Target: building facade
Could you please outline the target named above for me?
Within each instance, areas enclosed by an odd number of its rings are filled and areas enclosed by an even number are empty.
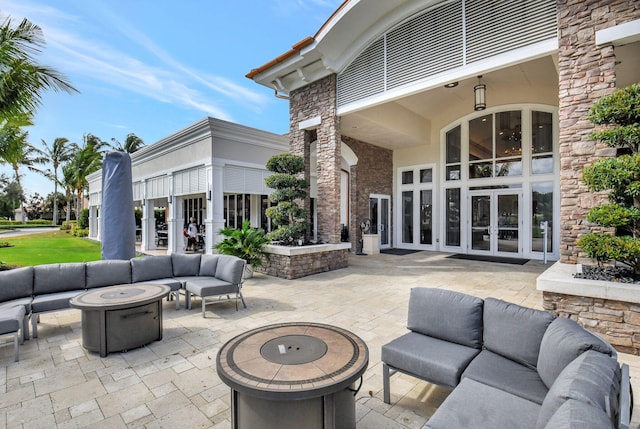
[[[290,150],[305,157],[312,186],[311,206],[318,240],[334,244],[345,238],[345,227],[356,250],[363,230],[377,235],[378,246],[496,256],[557,259],[574,263],[582,256],[575,245],[578,236],[592,228],[585,221],[586,212],[597,201],[581,182],[582,167],[601,157],[616,154],[588,139],[593,128],[585,117],[594,101],[618,88],[640,81],[640,3],[629,0],[552,1],[410,0],[398,2],[378,2],[346,0],[315,35],[300,42],[283,55],[249,73],[247,77],[290,98]]]
[[[225,226],[239,227],[244,220],[249,220],[252,226],[270,230],[270,224],[264,213],[269,204],[267,197],[271,191],[264,183],[264,178],[271,174],[264,167],[270,157],[288,150],[287,137],[213,118],[205,118],[153,144],[144,147],[131,155],[132,165],[132,181],[134,204],[142,214],[137,226],[141,251],[166,248],[167,253],[181,253],[185,250],[186,242],[182,232],[192,217],[198,227],[198,240],[203,252],[212,254],[212,244],[221,240],[218,231]],[[89,177],[89,200],[90,238],[100,240],[99,222],[102,187],[102,174],[101,170]]]

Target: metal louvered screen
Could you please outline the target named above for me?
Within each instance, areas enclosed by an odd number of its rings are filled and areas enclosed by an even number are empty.
[[[384,39],[382,38],[376,41],[357,57],[339,76],[337,86],[337,96],[339,105],[344,104],[376,94],[383,92],[385,89],[384,63]]]
[[[184,195],[200,193],[206,193],[206,169],[203,167],[199,167],[174,174],[173,178],[174,182],[174,195]]]
[[[469,63],[548,39],[556,36],[557,30],[555,2],[544,0],[494,0],[490,1],[480,0],[466,0],[467,63]]]
[[[421,12],[391,29],[368,47],[337,76],[337,104],[341,106],[450,70],[503,53],[557,37],[556,0],[454,0],[443,2],[435,7]]]
[[[387,38],[387,90],[463,65],[463,38],[462,15],[462,2],[458,1],[426,12],[410,20],[388,33]]]
[[[146,197],[150,199],[167,197],[169,192],[169,180],[168,176],[161,176],[153,178],[147,180],[147,193]]]

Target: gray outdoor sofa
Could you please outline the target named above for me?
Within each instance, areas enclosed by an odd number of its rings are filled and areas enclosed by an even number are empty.
[[[28,321],[30,317],[33,337],[37,337],[37,325],[40,313],[70,309],[70,299],[89,289],[124,284],[149,283],[159,283],[169,286],[171,290],[169,297],[176,300],[176,309],[179,308],[180,294],[185,293],[190,307],[191,295],[202,297],[203,318],[205,305],[211,302],[207,298],[222,296],[231,299],[240,300],[246,306],[241,290],[245,261],[236,257],[224,255],[174,254],[165,256],[148,256],[124,260],[106,260],[83,263],[50,264],[15,269],[0,272],[0,315],[13,315],[5,321],[0,317],[0,335],[8,335],[21,330],[22,341],[29,338]],[[21,307],[25,311],[14,311],[15,307]],[[198,287],[191,287],[196,282]]]
[[[492,298],[482,299],[460,293],[438,289],[416,288],[411,291],[408,315],[408,333],[382,346],[384,402],[391,403],[390,374],[401,372],[435,384],[449,387],[454,389],[425,425],[424,429],[491,429],[495,428],[524,429],[545,429],[578,428],[582,429],[629,428],[631,413],[631,398],[628,365],[618,365],[616,350],[606,342],[569,319]]]

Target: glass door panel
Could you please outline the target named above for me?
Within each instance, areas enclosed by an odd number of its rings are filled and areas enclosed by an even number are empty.
[[[380,225],[379,229],[380,247],[383,248],[389,247],[390,243],[389,235],[390,227],[389,229],[390,215],[390,198],[380,198]]]
[[[369,234],[378,234],[378,244],[380,249],[390,248],[390,220],[391,216],[390,209],[390,196],[384,195],[370,195],[369,205],[370,229]]]
[[[491,195],[475,195],[471,197],[471,249],[475,251],[491,251],[491,228]]]
[[[517,194],[506,194],[502,195],[498,194],[497,199],[498,225],[497,252],[519,253],[519,227],[520,223],[519,214],[519,198]]]

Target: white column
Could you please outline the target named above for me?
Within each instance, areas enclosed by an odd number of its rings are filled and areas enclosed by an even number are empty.
[[[95,239],[98,235],[98,224],[97,207],[95,206],[90,206],[89,209],[89,237],[93,239]]]
[[[168,254],[177,253],[184,253],[185,246],[183,232],[184,221],[182,211],[183,201],[182,197],[172,196],[169,199],[168,237]]]
[[[224,238],[219,233],[220,229],[224,228],[225,223],[224,214],[224,194],[223,190],[224,182],[224,165],[213,165],[212,198],[210,202],[212,214],[211,227],[207,226],[207,243],[211,243],[210,247]],[[209,206],[207,210],[209,214]]]
[[[156,250],[155,230],[154,201],[155,200],[147,199],[143,201],[143,211],[141,223],[142,232],[141,243],[141,250]]]

